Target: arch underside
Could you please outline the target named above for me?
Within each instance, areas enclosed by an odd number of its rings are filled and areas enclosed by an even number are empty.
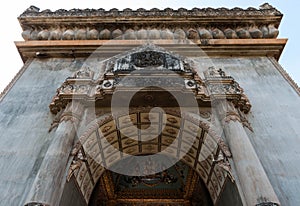
[[[170,110],[165,113],[157,112],[149,113],[149,110],[142,109],[142,110],[132,112],[127,115],[120,115],[114,118],[110,115],[106,115],[100,116],[90,128],[81,136],[79,141],[81,146],[78,152],[83,156],[86,161],[72,161],[76,169],[70,172],[75,177],[77,185],[87,203],[89,202],[92,193],[97,183],[106,170],[119,162],[123,161],[127,155],[142,156],[161,152],[165,155],[174,158],[183,157],[179,160],[186,164],[201,180],[207,189],[213,203],[216,204],[223,189],[226,179],[231,176],[230,171],[230,167],[226,167],[226,158],[224,154],[224,150],[220,145],[220,139],[212,130],[210,126],[211,116],[209,111],[201,111],[196,122],[194,115],[186,115],[182,118],[179,113],[174,110]],[[140,140],[145,138],[150,133],[143,133],[143,129],[147,128],[151,126],[151,137],[149,141],[138,141],[133,138]],[[121,134],[123,130],[127,130],[125,135]],[[162,132],[159,132],[159,127],[163,127]]]
[[[199,177],[196,172],[183,162],[179,161],[175,165],[160,173],[141,177],[123,175],[106,170],[98,181],[94,189],[89,202],[89,206],[110,205],[179,205],[196,205],[209,206],[213,205],[212,201],[203,181]]]

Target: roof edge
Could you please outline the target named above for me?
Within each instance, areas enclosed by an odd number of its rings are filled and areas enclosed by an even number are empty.
[[[149,9],[149,10],[141,8],[134,10],[128,8],[121,10],[114,8],[109,10],[101,9],[73,9],[67,10],[63,9],[59,9],[55,11],[48,9],[41,11],[37,6],[31,6],[22,13],[19,18],[28,17],[33,17],[66,16],[64,17],[71,16],[124,16],[128,17],[139,16],[139,17],[146,16],[224,16],[239,15],[260,16],[264,16],[268,15],[275,16],[282,15],[282,13],[274,7],[268,3],[263,3],[258,9],[253,7],[249,7],[246,9],[244,9],[237,7],[230,9],[222,7],[222,8],[196,8],[191,9],[181,8],[178,9],[166,8],[162,10],[155,8]]]

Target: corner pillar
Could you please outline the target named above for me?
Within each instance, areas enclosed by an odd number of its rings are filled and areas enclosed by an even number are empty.
[[[63,191],[66,180],[66,175],[69,156],[74,143],[74,141],[76,134],[76,129],[84,110],[83,105],[79,102],[73,101],[68,104],[62,114],[61,114],[59,123],[57,128],[52,131],[53,135],[53,139],[46,153],[39,170],[34,181],[30,191],[28,194],[25,206],[55,206],[59,205],[59,204]]]
[[[218,114],[221,119],[223,123],[223,128],[227,142],[230,148],[232,155],[232,157],[240,185],[245,198],[246,204],[249,206],[259,206],[263,205],[268,206],[279,206],[280,203],[267,176],[259,159],[254,149],[244,128],[241,120],[240,113],[233,105],[232,103],[225,100],[218,102],[216,107]]]

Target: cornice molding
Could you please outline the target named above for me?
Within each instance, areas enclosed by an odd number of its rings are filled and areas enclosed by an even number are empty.
[[[24,30],[21,34],[24,40],[28,41],[41,40],[91,40],[114,39],[118,40],[123,39],[194,39],[192,40],[201,39],[259,39],[276,38],[280,32],[275,24],[264,24],[260,25],[254,24],[241,25],[237,24],[231,25],[220,23],[191,24],[191,21],[185,22],[181,22],[176,20],[176,22],[169,23],[163,22],[159,22],[154,25],[149,21],[142,23],[133,23],[129,25],[120,26],[113,23],[102,25],[80,25],[66,26],[61,23],[54,23],[54,25],[47,25],[47,21],[42,23],[39,25],[32,25]]]
[[[192,41],[187,39],[183,40],[177,39],[179,40],[151,40],[151,43],[167,49],[183,56],[191,57],[196,56],[203,56],[204,54],[210,57],[216,56],[235,57],[268,56],[273,57],[278,60],[287,41],[287,39],[221,39],[195,40]],[[85,40],[65,41],[58,40],[56,41],[20,41],[15,43],[24,62],[29,58],[48,58],[55,57],[66,58],[87,57],[94,53],[95,53],[108,58],[134,48],[142,45],[148,42],[147,40]]]

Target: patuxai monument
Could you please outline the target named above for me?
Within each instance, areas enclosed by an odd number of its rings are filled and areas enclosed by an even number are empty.
[[[299,206],[300,202],[300,108],[300,89],[280,65],[278,61],[288,39],[278,37],[282,13],[266,2],[258,8],[241,8],[143,9],[106,10],[102,9],[42,10],[32,5],[18,17],[24,40],[15,43],[24,65],[0,96],[0,205],[7,206],[205,206]]]

